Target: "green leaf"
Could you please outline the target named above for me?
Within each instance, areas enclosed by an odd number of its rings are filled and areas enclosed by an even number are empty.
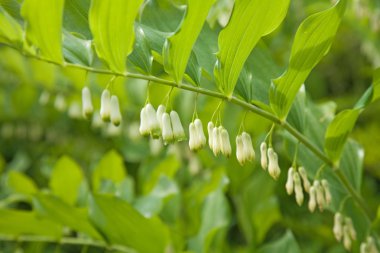
[[[370,104],[374,102],[378,99],[380,98],[380,68],[379,68],[374,71],[374,72],[372,85],[368,88],[359,100],[354,107],[356,109],[363,109]]]
[[[238,80],[241,71],[247,58],[262,36],[269,34],[278,27],[286,15],[290,0],[275,0],[271,1],[249,0],[240,0],[235,2],[234,10],[231,18],[226,28],[221,31],[218,38],[219,50],[217,57],[218,59],[214,69],[215,76],[218,87],[226,95],[231,96]]]
[[[372,87],[373,85],[374,92],[373,96],[372,101],[373,102],[378,99],[380,98],[380,68],[377,68],[374,73],[373,83]]]
[[[93,36],[95,48],[98,56],[106,62],[111,70],[118,72],[124,73],[126,65],[127,57],[132,51],[134,40],[134,22],[139,10],[139,8],[143,1],[141,0],[92,0],[89,15],[90,28]]]
[[[7,180],[7,186],[13,193],[17,193],[29,195],[34,194],[38,191],[38,189],[34,181],[30,178],[24,174],[20,172],[13,170],[8,173]]]
[[[329,125],[326,131],[325,138],[325,144],[324,146],[326,153],[333,162],[337,164],[339,161],[344,145],[345,144],[349,134],[352,130],[359,115],[360,111],[359,109],[353,109],[349,110],[345,110],[339,113],[333,120]]]
[[[14,236],[23,235],[34,235],[49,236],[55,238],[59,238],[61,235],[62,227],[59,225],[48,220],[39,218],[34,212],[26,211],[22,211],[7,209],[0,209],[0,234],[10,235]]]
[[[92,225],[89,221],[86,212],[81,211],[81,210],[67,204],[60,199],[52,195],[42,194],[38,194],[33,200],[33,205],[38,214],[64,226],[70,227],[72,229],[76,231],[85,233],[91,237],[95,239],[101,239],[102,237]]]
[[[62,46],[62,19],[63,14],[64,0],[58,0],[54,1],[48,0],[25,0],[22,6],[21,14],[26,22],[26,40],[38,49],[42,57],[61,64],[63,63]]]
[[[209,11],[215,0],[193,0],[188,2],[185,16],[180,29],[166,40],[163,50],[164,66],[167,73],[171,74],[174,79],[177,83],[181,83],[194,45],[206,19]]]
[[[295,97],[301,86],[305,81],[311,71],[324,56],[328,53],[344,13],[347,0],[340,0],[334,7],[312,15],[303,21],[296,33],[292,48],[288,69],[278,78],[274,80],[270,92],[270,103],[273,110],[283,121],[286,118]]]
[[[5,43],[13,45],[22,45],[23,37],[23,32],[21,27],[17,21],[11,16],[0,6],[0,41],[1,43]]]
[[[259,248],[258,253],[271,253],[275,252],[288,253],[300,253],[301,251],[296,240],[295,240],[294,236],[291,231],[288,230],[281,238],[274,242],[269,243],[264,246],[260,249]]]
[[[64,28],[68,31],[77,33],[83,35],[87,39],[91,39],[91,32],[89,28],[88,17],[88,13],[91,1],[92,0],[65,0],[64,11],[63,24]]]
[[[105,181],[109,181],[116,185],[121,183],[126,177],[126,169],[124,165],[123,159],[116,151],[112,150],[104,155],[96,167],[93,172],[92,179],[93,188],[95,192],[101,191],[102,185]]]
[[[63,200],[72,205],[76,202],[78,197],[80,186],[82,183],[84,176],[82,171],[78,164],[70,158],[66,156],[62,156],[54,166],[50,180],[49,185],[53,193],[58,196]]]
[[[93,59],[93,52],[91,46],[91,41],[89,40],[83,40],[68,32],[65,32],[64,34],[63,49],[64,57],[66,61],[72,63],[85,66],[91,66]]]
[[[153,61],[153,57],[150,50],[151,50],[146,36],[144,31],[140,26],[136,26],[135,29],[136,33],[135,34],[135,42],[134,51],[129,55],[128,59],[137,69],[143,73],[148,74],[152,73],[151,72],[152,65]]]
[[[114,197],[96,195],[90,198],[90,219],[94,224],[102,233],[107,238],[110,243],[128,246],[142,253],[159,253],[164,252],[169,240],[168,230],[157,218],[151,219],[145,218],[130,205],[126,202]]]

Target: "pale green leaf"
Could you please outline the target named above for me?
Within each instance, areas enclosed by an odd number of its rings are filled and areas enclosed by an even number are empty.
[[[291,231],[288,230],[281,238],[273,242],[269,243],[265,245],[260,249],[259,248],[258,253],[271,253],[275,252],[288,253],[300,253],[301,251],[296,240],[295,240],[294,236]]]
[[[270,33],[278,27],[286,15],[290,0],[275,0],[271,1],[251,0],[237,0],[235,4],[231,19],[225,29],[221,31],[218,39],[219,49],[217,60],[214,71],[217,84],[220,90],[227,95],[231,96],[238,80],[241,71],[246,60],[255,46],[262,37]]]
[[[345,110],[339,113],[333,120],[329,125],[326,131],[325,138],[325,145],[324,147],[326,152],[330,159],[332,159],[334,163],[338,163],[345,143],[347,139],[349,134],[352,130],[359,115],[360,111],[359,109],[352,109],[350,110]]]
[[[296,33],[292,48],[288,69],[278,78],[274,80],[270,92],[270,103],[273,110],[283,121],[286,118],[295,97],[301,86],[305,81],[311,71],[328,52],[330,48],[341,21],[346,5],[347,0],[340,0],[336,5],[324,11],[312,15],[302,22]]]
[[[101,191],[103,186],[108,182],[114,185],[120,184],[126,177],[126,169],[124,166],[123,159],[116,151],[112,150],[104,155],[96,167],[93,172],[92,179],[93,188],[95,192]]]
[[[60,238],[62,231],[62,227],[59,225],[48,220],[38,217],[35,212],[26,211],[22,211],[7,209],[0,209],[0,234],[5,235],[17,236],[18,235],[32,235],[49,236],[55,238]]]
[[[166,40],[163,50],[164,66],[166,71],[171,75],[178,84],[182,81],[191,53],[193,47],[201,31],[209,11],[215,0],[191,0],[193,1],[188,1],[186,13],[185,17],[181,25],[181,28],[173,35]]]
[[[375,70],[373,76],[373,82],[371,86],[367,89],[359,100],[356,104],[354,108],[357,109],[363,109],[370,104],[380,98],[380,68],[379,68]]]
[[[159,253],[164,252],[169,240],[168,230],[160,220],[156,218],[148,219],[144,217],[128,203],[118,198],[98,195],[96,195],[90,198],[90,219],[108,240],[110,243],[128,246],[141,253]]]
[[[50,187],[53,193],[68,203],[73,205],[77,200],[79,192],[80,186],[82,183],[84,175],[81,169],[77,163],[67,156],[63,156],[58,160],[53,169],[49,184]]]
[[[21,45],[22,43],[23,37],[22,33],[23,33],[22,29],[19,23],[11,16],[0,6],[0,25],[1,23],[0,30],[0,42],[5,43],[11,44],[12,45],[17,44]]]
[[[85,233],[95,239],[101,239],[101,236],[92,225],[89,221],[86,212],[69,205],[60,199],[52,195],[38,194],[33,200],[33,204],[35,209],[38,213],[41,216],[51,220],[64,226],[70,227],[72,229],[76,231]]]
[[[38,191],[38,189],[34,181],[23,173],[14,170],[9,172],[7,177],[7,181],[6,183],[8,188],[14,193],[27,194],[27,195],[34,194]]]
[[[58,63],[63,63],[62,46],[62,24],[63,14],[64,0],[57,0],[53,1],[49,0],[25,0],[22,6],[21,13],[26,23],[26,40],[38,49],[42,57]],[[26,49],[29,47],[27,44]]]
[[[99,57],[105,61],[110,69],[114,71],[124,73],[126,66],[127,56],[132,52],[134,40],[134,22],[139,10],[139,8],[143,1],[141,0],[92,0],[89,15],[89,23],[93,38],[96,51]]]

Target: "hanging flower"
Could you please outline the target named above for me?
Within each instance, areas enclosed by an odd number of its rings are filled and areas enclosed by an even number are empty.
[[[244,147],[242,137],[243,136],[239,135],[236,138],[236,156],[239,163],[243,166],[245,162],[244,151]]]
[[[161,104],[157,109],[156,115],[157,119],[158,122],[161,129],[161,132],[163,127],[162,122],[162,115],[166,112],[166,108],[165,106]]]
[[[119,126],[121,124],[122,118],[120,110],[119,105],[118,97],[114,95],[111,97],[110,106],[111,110],[110,117],[111,121],[115,126]]]
[[[302,186],[301,180],[300,176],[298,172],[294,172],[293,174],[294,188],[295,195],[297,204],[300,206],[302,205],[304,198]]]
[[[328,181],[325,179],[324,179],[321,181],[323,190],[325,195],[324,196],[326,204],[329,205],[331,202],[332,198],[331,193],[329,187]]]
[[[213,141],[213,132],[214,126],[213,122],[209,121],[211,122],[208,122],[208,127],[207,125],[208,132],[208,136],[209,138],[208,143],[211,150],[215,149],[213,147],[214,142]]]
[[[169,143],[173,142],[174,138],[173,133],[170,116],[166,111],[162,116],[162,137],[165,145],[169,144]]]
[[[89,88],[88,87],[84,87],[82,90],[82,108],[83,114],[86,119],[89,119],[92,115],[93,111],[93,107],[91,97],[91,93]]]
[[[140,124],[139,131],[142,136],[148,136],[150,133],[149,127],[148,116],[146,112],[146,107],[143,107],[140,113]]]
[[[145,105],[145,111],[147,119],[148,130],[152,137],[155,138],[159,138],[159,137],[161,134],[161,130],[159,122],[157,119],[156,111],[155,110],[153,106],[149,103]]]
[[[334,221],[333,232],[335,237],[337,241],[341,241],[341,240],[343,236],[343,217],[341,213],[337,212],[334,217]]]
[[[316,205],[316,191],[314,187],[315,186],[311,186],[309,190],[309,200],[308,205],[309,211],[313,213],[315,211]]]
[[[267,144],[264,142],[262,142],[260,146],[261,160],[261,167],[265,170],[266,170],[268,166],[267,149]]]
[[[173,136],[176,141],[181,141],[186,139],[186,136],[181,122],[178,113],[175,111],[171,111],[170,114]]]
[[[109,122],[110,120],[111,107],[110,103],[111,97],[110,93],[107,88],[106,90],[103,90],[101,97],[101,102],[100,113],[101,119],[105,122]]]
[[[222,154],[228,157],[231,155],[231,151],[232,151],[230,142],[229,137],[228,131],[224,128],[222,127],[220,131],[221,146],[221,150]]]
[[[291,167],[288,171],[287,179],[285,187],[288,195],[291,195],[293,193],[294,189],[294,184],[293,175],[295,171],[293,167]]]
[[[281,172],[280,168],[278,164],[278,157],[276,153],[273,149],[274,148],[269,148],[267,153],[268,155],[269,162],[268,165],[268,171],[272,178],[273,178],[276,180],[277,180]]]
[[[189,146],[191,150],[196,151],[200,149],[205,146],[206,142],[206,139],[203,131],[203,127],[201,121],[198,119],[197,118],[194,122],[190,123],[189,128]]]
[[[310,192],[309,191],[311,185],[308,179],[307,174],[305,168],[301,166],[301,167],[298,168],[298,171],[301,177],[303,182],[303,186],[306,192]]]

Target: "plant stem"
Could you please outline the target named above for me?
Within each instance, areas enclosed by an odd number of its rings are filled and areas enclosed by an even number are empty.
[[[228,101],[249,110],[254,113],[263,117],[284,128],[300,142],[303,144],[313,153],[325,163],[333,169],[336,175],[346,189],[352,196],[359,206],[366,214],[371,221],[374,216],[367,206],[365,202],[360,195],[351,185],[340,169],[336,167],[332,161],[317,147],[312,143],[301,133],[289,124],[288,122],[280,120],[277,116],[270,112],[264,110],[255,105],[242,100],[233,96],[228,96],[222,93],[182,83],[177,83],[174,81],[153,76],[135,73],[127,73],[129,72],[121,73],[104,69],[100,69],[69,63],[64,63],[62,67],[69,67],[82,69],[90,72],[123,77],[150,81],[177,88],[194,92]],[[40,56],[23,53],[27,56],[61,66],[61,64],[47,59],[41,58]],[[16,50],[20,49],[15,48]]]
[[[126,253],[136,253],[136,251],[127,247],[119,245],[109,245],[103,242],[80,238],[68,237],[58,238],[43,236],[20,236],[16,237],[12,236],[4,236],[0,236],[0,241],[19,242],[40,242],[60,244],[71,245],[75,245],[85,247],[93,247],[102,248],[109,251],[116,251]]]

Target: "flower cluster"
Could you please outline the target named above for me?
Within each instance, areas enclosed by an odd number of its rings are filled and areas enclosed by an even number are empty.
[[[297,171],[295,168],[291,167],[288,171],[288,175],[285,187],[288,194],[291,195],[294,191],[297,204],[301,206],[304,200],[303,188],[306,192],[309,192],[311,187],[310,188],[310,183],[307,176],[306,171],[303,167],[299,167]]]
[[[229,138],[229,136],[228,132],[224,127],[220,125],[219,127],[215,126],[214,126],[213,122],[210,121],[208,124],[208,132],[209,138],[208,143],[215,156],[216,156],[221,153],[222,154],[228,157],[231,155],[232,150]]]
[[[139,130],[141,135],[146,136],[150,135],[154,138],[158,138],[161,136],[163,140],[165,145],[166,145],[175,141],[181,141],[186,139],[185,133],[181,122],[179,116],[177,112],[172,110],[170,113],[166,113],[166,108],[164,105],[160,105],[156,112],[152,105],[148,102],[142,109],[140,113],[140,126]]]
[[[119,105],[118,97],[114,95],[111,96],[110,92],[106,89],[102,92],[101,99],[101,104],[100,113],[101,119],[105,122],[112,122],[114,126],[118,126],[121,124],[122,118]],[[84,87],[82,90],[82,109],[83,115],[87,120],[92,116],[94,109],[92,104],[91,93],[89,87]]]
[[[277,180],[281,172],[281,170],[278,163],[278,158],[277,154],[272,147],[267,148],[267,144],[263,141],[260,146],[261,160],[261,165],[264,170],[268,169],[270,176],[276,180]]]
[[[330,191],[328,181],[325,179],[320,180],[322,181],[316,180],[314,181],[312,187],[311,185],[309,194],[310,196],[308,206],[310,211],[313,212],[318,204],[319,211],[323,211],[326,206],[330,204],[332,199]]]
[[[236,139],[236,154],[238,162],[242,165],[243,165],[247,162],[252,162],[255,158],[255,152],[253,148],[252,143],[251,137],[248,133],[244,132],[242,134],[237,136]]]
[[[333,233],[337,241],[342,241],[343,238],[343,246],[348,250],[350,250],[352,245],[352,240],[356,240],[356,231],[354,228],[351,218],[345,216],[338,212],[338,213],[335,214],[334,219]]]
[[[203,126],[201,120],[197,118],[192,122],[190,123],[189,128],[189,146],[190,150],[195,151],[196,151],[202,148],[206,145],[206,138],[203,130]]]
[[[378,251],[374,240],[373,237],[369,236],[366,241],[361,243],[360,248],[360,253],[377,253],[380,251]]]

